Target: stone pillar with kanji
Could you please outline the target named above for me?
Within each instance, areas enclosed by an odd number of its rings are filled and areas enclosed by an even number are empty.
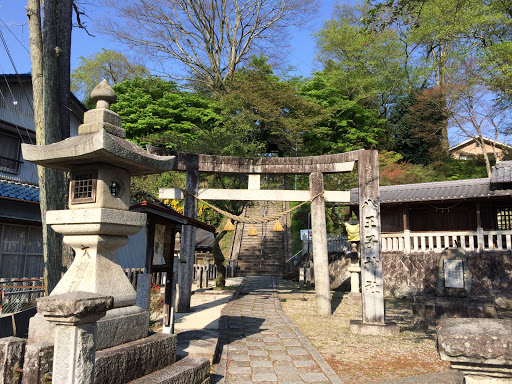
[[[361,282],[362,300],[362,321],[351,320],[350,328],[353,333],[376,335],[391,335],[399,332],[399,327],[394,324],[386,324],[384,307],[381,238],[381,226],[380,209],[378,152],[374,150],[368,150],[360,153],[358,161],[359,183],[359,205],[360,239]]]

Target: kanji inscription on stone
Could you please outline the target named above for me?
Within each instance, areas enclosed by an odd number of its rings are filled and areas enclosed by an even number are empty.
[[[382,273],[381,238],[380,205],[379,194],[379,177],[378,154],[375,150],[361,151],[358,159],[359,175],[359,209],[360,231],[361,278],[362,284],[362,322],[365,324],[384,324],[383,278]]]
[[[444,260],[444,267],[445,287],[450,288],[464,288],[464,281],[463,264],[463,260]]]
[[[363,203],[362,211],[363,213],[364,239],[363,264],[363,269],[371,275],[375,275],[377,270],[380,266],[380,259],[379,232],[379,228],[375,219],[378,215],[377,206],[370,198]]]

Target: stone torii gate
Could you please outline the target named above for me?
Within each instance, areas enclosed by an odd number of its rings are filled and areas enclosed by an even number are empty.
[[[323,191],[323,173],[351,172],[356,161],[358,161],[359,183],[359,216],[360,220],[363,315],[363,324],[384,325],[384,305],[382,283],[382,275],[381,240],[378,161],[376,150],[361,150],[338,154],[307,157],[267,158],[247,158],[171,152],[162,148],[148,147],[150,153],[161,155],[176,155],[174,170],[186,171],[186,194],[180,189],[164,188],[160,189],[160,199],[184,199],[184,215],[197,218],[197,201],[190,193],[205,200],[254,200],[277,201],[306,201]],[[350,203],[350,191],[325,191],[313,200],[311,207],[317,312],[321,316],[331,316],[331,309],[325,212],[325,200],[331,202]],[[182,233],[182,244],[181,257],[185,260],[179,283],[178,311],[186,312],[190,310],[190,305],[194,252],[195,227],[184,226]],[[310,190],[260,190],[260,174],[310,174]],[[199,172],[235,174],[249,174],[248,190],[234,189],[199,189]]]

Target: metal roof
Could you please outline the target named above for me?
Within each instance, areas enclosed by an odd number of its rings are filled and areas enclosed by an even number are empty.
[[[500,161],[502,162],[497,162],[493,170],[491,180],[491,184],[506,183],[512,183],[512,161]]]
[[[394,203],[412,202],[435,201],[494,197],[503,196],[512,196],[512,190],[507,190],[503,189],[497,190],[491,190],[491,178],[460,180],[413,184],[407,184],[388,186],[381,186],[379,189],[381,203],[385,204]],[[352,189],[350,199],[351,204],[358,204],[358,189]]]
[[[26,201],[39,202],[39,187],[37,186],[15,181],[0,179],[0,198],[6,198]]]
[[[185,225],[188,224],[212,233],[215,233],[216,229],[215,227],[201,221],[181,214],[169,207],[164,204],[160,203],[154,203],[147,201],[142,201],[141,203],[135,204],[130,207],[131,211],[151,213],[161,216],[177,223]]]

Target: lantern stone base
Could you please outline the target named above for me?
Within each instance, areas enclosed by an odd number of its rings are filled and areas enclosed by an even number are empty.
[[[393,323],[379,324],[366,324],[359,320],[350,320],[350,331],[355,334],[375,336],[392,336],[396,335],[400,333],[400,328],[397,324]]]
[[[147,337],[149,329],[149,312],[145,311],[139,307],[135,306],[128,306],[130,307],[115,308],[106,312],[105,317],[97,322],[97,340],[96,349],[99,350],[111,347],[135,340]],[[55,327],[52,323],[48,322],[41,314],[36,314],[30,321],[28,341],[29,344],[45,342],[53,344]]]

